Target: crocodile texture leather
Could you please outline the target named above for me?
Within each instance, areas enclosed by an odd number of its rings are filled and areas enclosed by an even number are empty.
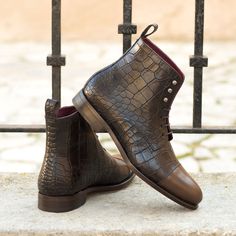
[[[117,184],[128,178],[131,174],[131,172],[127,167],[124,162],[111,156],[104,150],[99,142],[97,137],[92,131],[90,127],[86,122],[74,108],[75,107],[66,107],[59,109],[59,105],[57,101],[48,99],[45,106],[46,118],[46,150],[44,159],[38,180],[38,187],[41,194],[53,196],[70,195],[92,186],[97,186]]]
[[[146,175],[158,182],[169,175],[179,164],[173,153],[167,136],[168,130],[165,126],[170,105],[183,81],[174,70],[155,53],[140,39],[136,44],[126,55],[113,65],[93,76],[85,87],[85,94],[91,103],[111,126],[113,131],[117,134],[119,140],[122,144],[129,157],[131,162]],[[172,94],[167,94],[168,87],[173,90]],[[166,95],[169,100],[167,103],[163,101]],[[173,80],[178,81],[177,85],[172,85]]]
[[[173,151],[170,141],[172,137],[168,118],[170,109],[173,101],[184,80],[183,75],[174,63],[143,34],[130,49],[117,61],[111,65],[93,75],[86,84],[83,90],[85,95],[90,103],[106,122],[115,134],[126,153],[130,161],[139,171],[153,182],[157,184],[162,185],[162,181],[172,174],[177,169],[182,168]],[[188,193],[194,189],[194,193],[198,196],[194,204],[201,200],[201,190],[186,172],[183,177],[189,180],[188,185],[185,183],[186,198],[191,197]],[[168,183],[162,186],[174,195],[184,195],[173,188],[168,190]],[[182,199],[191,202],[191,199]]]

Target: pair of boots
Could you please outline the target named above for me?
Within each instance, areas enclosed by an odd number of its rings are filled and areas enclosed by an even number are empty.
[[[140,37],[126,53],[114,63],[93,75],[88,81],[84,87],[73,99],[74,106],[59,108],[57,100],[46,100],[46,125],[47,135],[46,152],[42,168],[38,179],[39,195],[38,204],[40,209],[55,212],[69,211],[78,207],[85,203],[87,194],[91,192],[120,189],[130,183],[135,174],[152,187],[170,199],[183,206],[195,210],[202,199],[202,192],[197,184],[184,169],[176,158],[170,142],[172,137],[168,116],[173,101],[184,80],[184,74],[169,57],[150,41],[147,37],[157,30],[157,25],[149,25],[143,32]],[[108,131],[119,150],[124,161],[110,156],[102,147],[94,133],[95,130],[104,130]],[[152,32],[148,33],[152,27]]]

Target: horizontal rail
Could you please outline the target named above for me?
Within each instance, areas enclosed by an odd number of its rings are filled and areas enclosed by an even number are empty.
[[[0,132],[4,132],[15,133],[19,132],[20,133],[24,132],[33,133],[41,133],[45,132],[46,128],[45,129],[45,125],[11,125],[7,124],[9,125],[0,125]]]
[[[236,128],[234,127],[222,126],[224,127],[211,127],[193,128],[190,126],[174,126],[173,125],[172,130],[174,133],[193,134],[236,134]],[[36,133],[41,133],[45,132],[45,125],[0,125],[0,132],[5,132],[14,133],[19,132],[19,133],[23,132]],[[100,131],[98,132],[104,133],[107,131]]]
[[[192,134],[236,134],[236,128],[234,127],[227,127],[229,126],[221,127],[210,127],[194,128],[186,126],[174,126],[170,129],[175,133]]]

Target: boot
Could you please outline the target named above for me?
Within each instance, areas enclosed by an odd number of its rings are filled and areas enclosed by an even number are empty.
[[[184,80],[184,75],[171,59],[146,37],[157,31],[157,25],[149,25],[143,32],[141,36],[127,52],[122,57],[112,64],[96,73],[90,78],[82,90],[74,97],[73,101],[74,105],[80,113],[95,130],[104,130],[108,131],[118,148],[123,158],[130,168],[143,180],[164,195],[181,205],[191,209],[196,209],[199,203],[202,199],[202,194],[201,190],[197,184],[184,169],[176,158],[170,142],[172,136],[168,119],[170,109],[173,101]],[[152,26],[155,29],[150,33],[148,33]]]
[[[134,176],[123,161],[117,158],[111,157],[101,146],[96,135],[92,131],[90,127],[87,123],[80,115],[73,106],[59,109],[59,104],[57,101],[48,99],[45,106],[46,118],[46,150],[44,159],[38,180],[38,187],[39,191],[38,198],[38,207],[42,210],[52,212],[63,212],[75,209],[84,204],[88,193],[120,189],[126,186],[131,181]]]

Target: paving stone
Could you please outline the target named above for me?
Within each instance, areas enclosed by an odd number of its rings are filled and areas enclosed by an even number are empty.
[[[220,159],[223,161],[226,159],[234,160],[235,163],[236,161],[236,145],[235,147],[229,148],[218,148],[217,150],[217,154],[218,154]]]
[[[190,152],[191,154],[191,150],[188,145],[181,143],[176,142],[178,141],[173,140],[172,142],[172,146],[175,151],[175,154],[178,156],[182,156],[189,155]]]
[[[211,160],[206,160],[201,162],[202,171],[206,173],[214,173],[216,169],[219,172],[231,172],[235,171],[235,160],[231,160],[226,158],[224,160],[220,159],[220,160],[215,159]]]
[[[231,147],[231,148],[234,147],[234,143],[233,145],[232,140],[235,140],[236,135],[234,134],[228,134],[230,135],[225,134],[221,134],[219,135],[212,135],[211,138],[208,139],[203,141],[202,144],[203,145],[207,148],[211,147],[212,148],[217,147],[217,148],[221,147],[222,149],[220,150],[224,150],[224,148]]]
[[[214,153],[211,152],[210,149],[208,149],[204,147],[200,147],[202,146],[198,147],[194,150],[194,158],[201,160],[202,159],[209,159],[216,158],[216,155],[215,157]]]
[[[183,166],[188,172],[197,173],[200,171],[200,166],[199,162],[195,160],[192,156],[187,156],[189,157],[182,158],[181,157],[180,162]]]

